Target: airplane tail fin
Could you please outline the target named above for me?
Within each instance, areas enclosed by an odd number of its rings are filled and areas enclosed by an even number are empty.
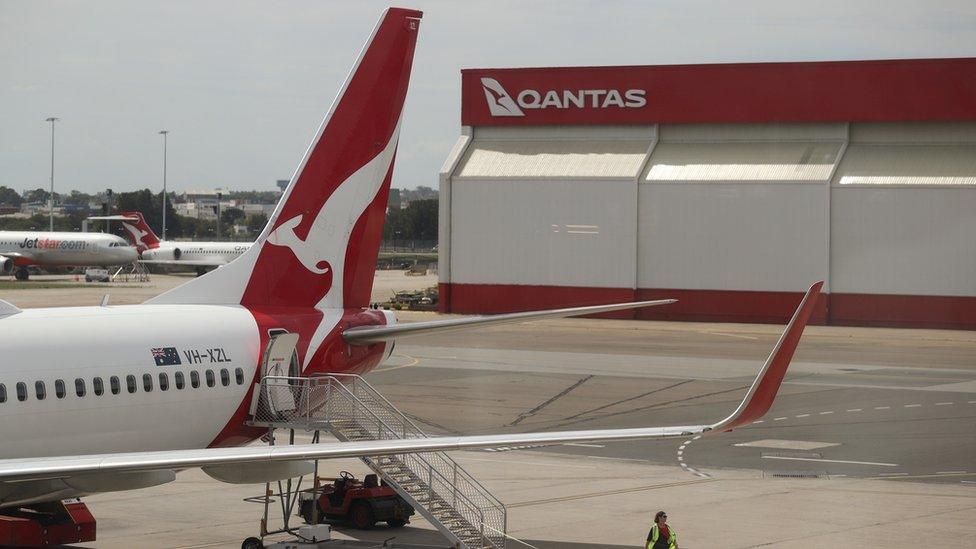
[[[225,266],[152,299],[148,303],[209,303],[285,307],[358,308],[368,306],[384,221],[400,125],[422,12],[392,7],[384,12],[265,228],[248,252]]]
[[[121,212],[120,217],[124,218],[121,222],[127,234],[129,242],[135,247],[140,254],[146,250],[158,248],[160,243],[159,238],[149,226],[141,212]]]

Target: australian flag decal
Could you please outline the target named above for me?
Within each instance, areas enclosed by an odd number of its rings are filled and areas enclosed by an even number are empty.
[[[157,366],[180,365],[181,361],[177,349],[174,347],[168,347],[164,348],[152,348],[151,352]]]

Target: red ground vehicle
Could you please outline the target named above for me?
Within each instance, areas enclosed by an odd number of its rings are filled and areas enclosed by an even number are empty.
[[[347,521],[355,527],[361,529],[368,529],[374,526],[376,522],[385,522],[392,527],[401,527],[407,523],[415,511],[392,487],[379,483],[376,474],[369,474],[361,481],[347,471],[341,471],[339,479],[318,479],[327,482],[322,486],[319,498],[315,499],[313,490],[302,491],[298,512],[309,525],[313,523],[313,505],[318,504],[318,522],[337,521]]]

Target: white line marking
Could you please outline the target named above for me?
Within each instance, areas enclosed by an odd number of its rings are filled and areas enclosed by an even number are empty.
[[[753,340],[757,340],[759,337],[736,334],[726,333],[720,332],[716,332],[704,331],[700,333],[722,336],[738,338]]]
[[[825,415],[832,414],[835,412],[833,411],[823,411],[818,413],[820,414],[818,415]]]
[[[877,406],[879,407],[874,407],[875,410],[881,410],[890,409],[890,406]]]
[[[904,405],[905,408],[921,407],[923,405],[919,404],[907,404],[909,405]]]
[[[961,483],[976,484],[976,481],[974,481],[962,480]]]
[[[683,453],[683,450],[680,450],[679,448],[678,452],[677,452],[680,457]]]
[[[968,404],[976,404],[976,400],[970,400],[972,401],[967,401]]]
[[[595,465],[578,465],[561,463],[549,462],[550,463],[542,462],[512,461],[505,459],[497,459],[475,458],[465,456],[462,459],[474,461],[517,464],[532,465],[536,465],[546,467],[561,468],[559,467],[572,468],[594,469],[598,467]],[[619,460],[624,458],[615,458]],[[594,456],[586,456],[590,458]]]
[[[694,436],[692,440],[697,440],[701,438],[701,435]]]
[[[847,409],[846,412],[858,412],[862,411],[861,407],[856,409]]]
[[[936,406],[943,406],[952,405],[955,403],[953,402],[938,402],[940,403],[935,403]]]
[[[948,475],[963,474],[967,474],[967,472],[965,471],[940,471],[935,474],[944,474]]]
[[[775,456],[763,455],[762,459],[769,459],[792,460],[833,463],[840,463],[864,465],[868,465],[892,467],[898,466],[898,464],[888,463],[840,460],[813,458],[792,457],[784,456]]]
[[[752,423],[754,424],[759,424],[764,423],[764,420],[757,420]]]
[[[810,415],[808,412],[807,414],[802,414],[794,416],[797,418],[802,418],[809,417]]]
[[[775,420],[773,421],[779,421],[787,419],[787,417],[778,417],[773,419]]]
[[[686,468],[689,466],[685,463],[681,463],[680,466],[684,468]]]
[[[894,473],[880,473],[879,477],[880,476],[904,476],[909,474],[906,472],[896,472]]]
[[[565,443],[562,445],[567,446],[583,447],[594,448],[605,448],[605,445],[594,444],[582,443]]]

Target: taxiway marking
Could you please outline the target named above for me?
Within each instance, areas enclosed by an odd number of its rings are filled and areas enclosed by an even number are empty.
[[[892,467],[897,467],[899,464],[876,462],[855,461],[849,460],[840,460],[816,458],[790,457],[788,456],[777,456],[763,455],[762,459],[796,460],[801,461],[823,462],[830,463],[838,463],[862,465],[866,465]]]

